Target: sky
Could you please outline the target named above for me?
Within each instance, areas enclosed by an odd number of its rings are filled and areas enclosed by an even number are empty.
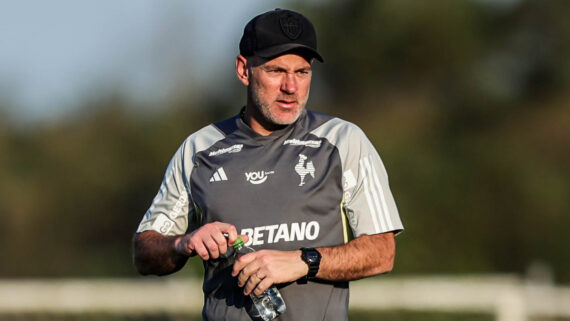
[[[158,101],[183,78],[193,80],[189,89],[198,92],[208,89],[217,80],[210,76],[222,74],[226,69],[233,72],[235,57],[240,36],[247,21],[259,13],[284,6],[284,1],[273,0],[243,1],[106,0],[90,1],[65,0],[37,1],[26,0],[10,1],[0,0],[0,106],[10,106],[8,112],[14,117],[22,121],[33,121],[63,117],[85,97],[107,90],[119,89],[136,100],[149,101]]]

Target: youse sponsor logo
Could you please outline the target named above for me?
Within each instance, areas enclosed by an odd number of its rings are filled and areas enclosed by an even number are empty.
[[[250,182],[250,183],[255,185],[264,183],[268,178],[269,175],[274,174],[274,171],[251,171],[253,172],[249,172],[245,173],[246,181]]]

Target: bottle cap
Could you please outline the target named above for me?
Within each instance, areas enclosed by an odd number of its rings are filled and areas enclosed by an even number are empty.
[[[236,249],[244,245],[244,241],[243,241],[242,237],[237,237],[236,241],[234,242],[232,246]]]

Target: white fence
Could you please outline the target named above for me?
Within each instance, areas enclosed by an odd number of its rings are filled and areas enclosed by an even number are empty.
[[[556,287],[550,284],[536,284],[512,276],[430,277],[396,277],[388,275],[351,283],[351,293],[350,306],[354,308],[379,309],[400,309],[422,311],[477,312],[494,313],[497,321],[526,321],[532,316],[555,317],[570,317],[570,287]],[[163,311],[172,312],[193,312],[200,311],[203,299],[200,281],[184,278],[168,277],[166,278],[120,279],[74,279],[52,280],[0,280],[0,313],[41,312],[70,313],[98,312],[139,313]]]

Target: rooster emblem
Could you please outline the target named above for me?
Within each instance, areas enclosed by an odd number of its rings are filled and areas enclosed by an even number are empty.
[[[305,164],[306,159],[307,161],[307,156],[303,155],[304,154],[299,154],[299,160],[297,164],[296,164],[294,168],[296,172],[300,175],[301,180],[299,186],[303,186],[305,183],[304,179],[307,174],[310,174],[314,179],[315,175],[315,169],[312,161],[310,161]]]

